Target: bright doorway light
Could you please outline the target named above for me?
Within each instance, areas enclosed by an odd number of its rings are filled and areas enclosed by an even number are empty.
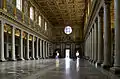
[[[70,57],[69,53],[70,55],[70,50],[68,49],[67,48],[65,52],[66,56],[65,58],[69,58]]]

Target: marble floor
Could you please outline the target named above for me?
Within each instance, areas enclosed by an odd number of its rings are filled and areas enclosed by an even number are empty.
[[[87,61],[86,60],[78,59],[75,61],[74,61],[70,59],[42,59],[38,60],[33,60],[25,61],[27,60],[21,61],[14,61],[4,62],[0,62],[0,79],[120,79],[120,77],[117,76],[105,70],[100,67],[95,66],[91,64]]]

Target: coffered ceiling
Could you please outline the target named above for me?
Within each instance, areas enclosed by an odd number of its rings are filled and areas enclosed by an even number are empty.
[[[85,0],[35,0],[35,1],[39,6],[41,10],[50,22],[54,25],[67,25],[78,24],[82,24],[84,21],[85,3]]]

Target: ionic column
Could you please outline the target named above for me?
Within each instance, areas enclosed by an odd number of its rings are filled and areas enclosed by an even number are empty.
[[[87,51],[88,53],[87,48],[87,38],[85,41],[85,56],[87,56]]]
[[[38,45],[39,41],[38,43],[39,39],[37,36],[37,40],[36,49],[36,58],[38,59],[39,58],[38,55]]]
[[[92,61],[94,61],[94,27],[92,27]]]
[[[90,60],[92,60],[92,31],[91,29],[90,36]]]
[[[34,34],[32,37],[32,57],[33,61],[35,59],[34,52],[35,54],[34,43]]]
[[[86,58],[88,55],[89,47],[88,43],[89,43],[88,39],[89,41],[89,37],[87,37],[86,42]]]
[[[43,45],[42,43],[43,47],[42,45],[43,51],[43,57],[45,60],[45,41],[43,39]]]
[[[49,42],[48,44],[48,58],[49,56]]]
[[[29,32],[27,35],[27,57],[26,55],[27,58],[25,59],[29,60]]]
[[[88,43],[88,49],[87,53],[88,57],[86,58],[90,57],[90,34],[89,32]]]
[[[98,27],[96,21],[94,24],[94,61],[96,62],[98,58],[98,45],[97,47],[98,43]]]
[[[0,46],[1,44],[0,48],[1,46],[0,51],[0,61],[5,61],[4,52],[4,26],[5,24],[2,20],[0,23],[0,40],[1,43]]]
[[[85,42],[85,56],[87,56],[88,48],[88,36]]]
[[[96,39],[95,29],[96,31],[95,27],[96,29],[96,23],[94,21],[94,28],[93,35],[94,33],[93,38],[93,46],[94,44],[93,48],[93,52],[94,50],[93,55],[94,56],[93,59],[95,63],[96,54],[95,50],[96,51],[95,47],[96,48],[95,46],[96,42],[95,37]]]
[[[89,46],[88,56],[89,58],[87,59],[90,59],[91,49],[90,47],[92,46],[90,46],[91,44],[90,32],[89,33],[89,42],[88,40],[89,45],[88,48]]]
[[[16,60],[15,55],[15,29],[16,28],[12,27],[12,60]]]
[[[8,59],[9,55],[9,48],[8,50],[9,45],[8,34],[7,32],[7,38],[6,49],[6,56]]]
[[[23,57],[23,37],[22,39],[23,35],[23,31],[21,29],[20,36],[20,59],[23,60],[24,60]]]
[[[7,41],[6,46],[6,55],[7,59],[9,57],[9,53],[8,46],[9,48],[9,43]]]
[[[46,41],[46,57],[48,57],[48,46]]]
[[[110,20],[111,22],[110,17],[110,3],[107,1],[105,1],[104,6],[104,57],[103,68],[106,68],[107,66],[107,68],[111,66],[111,26],[110,23],[111,25]]]
[[[120,12],[120,3],[119,5],[120,1],[120,0],[114,0],[114,3],[115,7],[114,5],[115,9],[115,52],[114,63],[114,67],[110,69],[113,71],[115,72],[113,73],[120,73],[120,14],[119,16]]]
[[[89,37],[88,36],[85,42],[85,57],[89,56],[88,55],[88,51],[89,49],[88,45],[88,41]]]
[[[85,42],[85,55],[87,58],[88,54],[88,48],[89,50],[88,45],[88,36]]]
[[[42,40],[40,38],[40,58],[42,58]]]
[[[44,41],[44,58],[46,58],[46,41]]]
[[[101,13],[98,15],[98,57],[97,64],[100,65],[102,64],[104,59],[104,56],[103,47],[104,49],[103,44],[103,21]]]

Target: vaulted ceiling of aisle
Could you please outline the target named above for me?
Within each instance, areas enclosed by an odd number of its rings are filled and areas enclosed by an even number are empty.
[[[44,13],[48,20],[54,25],[64,25],[79,24],[83,24],[84,20],[85,8],[85,0],[35,0],[37,4],[38,4],[40,8]]]

